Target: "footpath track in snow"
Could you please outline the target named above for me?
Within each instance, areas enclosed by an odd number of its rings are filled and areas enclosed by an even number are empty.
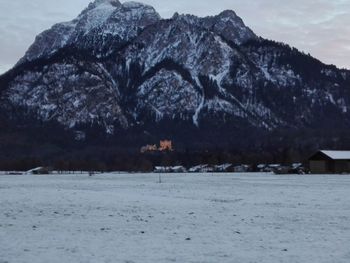
[[[0,263],[39,262],[45,263],[78,262],[126,262],[130,263],[179,262],[183,263],[190,262],[264,262],[268,263],[287,262],[348,263],[350,259],[350,175],[305,175],[239,174],[176,174],[162,175],[162,183],[158,184],[158,174],[104,174],[91,177],[84,175],[50,175],[46,176],[24,175],[0,175]]]

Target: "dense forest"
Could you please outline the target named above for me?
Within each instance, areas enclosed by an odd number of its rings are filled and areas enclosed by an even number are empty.
[[[204,123],[202,128],[197,128],[190,123],[185,124],[177,124],[173,121],[154,123],[143,129],[121,130],[113,135],[106,136],[104,129],[98,126],[84,127],[85,135],[83,140],[76,140],[76,130],[66,129],[54,122],[44,124],[27,116],[18,115],[16,120],[12,115],[11,119],[6,119],[2,113],[0,123],[2,131],[0,137],[0,170],[27,170],[39,166],[49,166],[59,170],[67,170],[78,171],[82,170],[113,171],[152,171],[155,166],[162,165],[167,166],[182,165],[186,167],[201,164],[221,164],[225,163],[240,164],[280,163],[285,164],[297,162],[303,162],[318,149],[350,149],[350,137],[348,132],[331,129],[278,130],[271,132],[255,131],[246,127],[222,126],[216,125],[214,129],[207,129],[215,124]],[[161,139],[172,139],[174,152],[160,152],[140,153],[141,147],[148,144],[158,144]]]

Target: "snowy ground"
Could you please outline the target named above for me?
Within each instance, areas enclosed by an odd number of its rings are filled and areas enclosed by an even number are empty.
[[[167,262],[208,262],[212,263],[229,262],[243,263],[248,262],[288,262],[346,263],[350,262],[350,176],[335,175],[279,176],[268,174],[227,174],[215,175],[209,174],[171,175],[163,176],[163,183],[158,184],[158,174],[105,174],[92,177],[85,175],[16,176],[0,175],[0,263],[25,262],[35,263],[90,262],[140,262],[144,263]]]

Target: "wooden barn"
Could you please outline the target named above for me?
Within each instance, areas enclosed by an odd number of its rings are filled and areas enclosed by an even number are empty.
[[[319,151],[309,158],[309,164],[310,172],[314,174],[338,173],[350,173],[350,151],[334,151],[322,150]]]

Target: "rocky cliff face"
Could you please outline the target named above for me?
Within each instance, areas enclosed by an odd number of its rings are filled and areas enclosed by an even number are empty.
[[[12,70],[1,77],[1,106],[3,111],[14,107],[44,122],[55,121],[70,129],[77,129],[82,126],[97,125],[103,127],[107,134],[112,134],[117,130],[156,124],[162,121],[185,122],[201,129],[214,129],[219,122],[221,126],[244,123],[255,129],[270,131],[281,128],[319,127],[331,120],[334,125],[347,126],[350,120],[350,72],[327,65],[286,45],[257,37],[233,11],[225,11],[216,16],[200,18],[195,16],[175,14],[171,19],[162,19],[153,7],[135,2],[120,3],[116,0],[95,0],[73,21],[58,24],[38,36],[25,55]]]

